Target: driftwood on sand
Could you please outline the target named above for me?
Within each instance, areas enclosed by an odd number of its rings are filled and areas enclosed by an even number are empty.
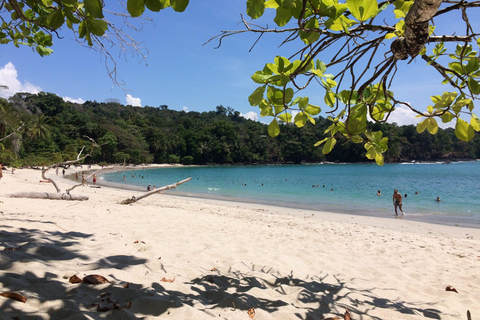
[[[158,193],[165,190],[173,189],[182,184],[191,180],[191,177],[188,178],[173,184],[149,191],[137,197],[133,196],[130,198],[126,199],[121,202],[121,204],[129,204],[134,203],[140,200],[153,194]]]
[[[40,199],[63,200],[79,200],[81,201],[90,199],[88,198],[90,197],[83,195],[74,195],[66,193],[59,193],[37,192],[17,192],[19,193],[11,194],[10,197],[13,198],[21,198]]]
[[[41,199],[64,200],[89,200],[88,196],[80,195],[73,195],[69,192],[77,187],[85,184],[88,179],[93,175],[97,173],[102,169],[97,170],[79,184],[75,185],[63,192],[58,185],[55,180],[46,176],[46,172],[52,168],[68,166],[79,162],[83,160],[92,155],[95,148],[100,147],[92,138],[86,137],[91,141],[92,145],[90,152],[81,157],[85,147],[84,145],[81,150],[78,154],[76,159],[72,160],[55,163],[43,169],[42,170],[42,178],[41,182],[49,182],[56,188],[56,193],[44,192],[21,192],[9,195],[10,197],[15,198],[24,198]]]

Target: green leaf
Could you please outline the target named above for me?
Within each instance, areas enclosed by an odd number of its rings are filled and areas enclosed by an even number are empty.
[[[262,101],[265,90],[265,86],[260,86],[262,87],[259,87],[250,95],[248,99],[251,106],[256,106]]]
[[[378,10],[378,4],[376,0],[347,0],[346,2],[348,9],[357,20],[364,22],[369,19],[376,15]]]
[[[322,150],[323,155],[324,154],[327,154],[331,152],[337,141],[335,138],[331,137],[327,139],[325,144]]]
[[[457,118],[457,122],[455,128],[455,134],[457,137],[459,139],[467,142],[471,140],[475,136],[475,132],[472,126],[461,118]]]
[[[184,12],[187,7],[189,3],[189,0],[170,0],[170,6],[177,12]]]
[[[468,81],[468,86],[472,93],[472,94],[476,95],[480,94],[480,85],[478,81],[472,78],[469,78]]]
[[[304,97],[299,101],[299,105],[298,103],[300,109],[304,110],[308,105],[309,99],[308,97]]]
[[[93,34],[97,36],[101,36],[104,34],[108,27],[107,22],[102,20],[96,19],[96,20],[89,18],[88,20],[87,18],[87,23],[88,27]]]
[[[342,103],[347,104],[347,103],[354,104],[357,102],[358,98],[358,94],[355,90],[352,94],[352,91],[348,90],[343,90],[338,94],[338,98]]]
[[[94,18],[101,18],[105,17],[103,15],[102,4],[100,0],[84,0],[84,5],[85,9],[90,16]],[[139,2],[138,0],[135,2]],[[143,0],[142,3],[143,5]]]
[[[479,70],[480,66],[479,62],[479,58],[475,57],[476,58],[471,58],[465,67],[467,74],[470,74],[478,70]]]
[[[320,33],[316,31],[308,31],[299,30],[299,35],[302,40],[306,44],[311,44],[315,42],[319,39],[320,35]],[[318,29],[319,27],[318,20],[314,18],[309,19],[305,24],[305,29]]]
[[[362,143],[363,141],[363,140],[360,135],[354,135],[350,137],[351,141],[355,143]]]
[[[306,124],[307,120],[307,117],[302,111],[295,116],[294,121],[295,125],[300,128],[304,126]]]
[[[437,109],[443,109],[451,105],[455,99],[458,93],[454,92],[444,92],[441,97],[437,96],[432,96],[431,98],[435,103],[434,108]]]
[[[376,160],[377,165],[382,166],[384,165],[384,156],[380,153],[376,153],[375,158],[375,162]]]
[[[427,127],[427,120],[429,119],[426,119],[424,120],[419,123],[418,124],[416,129],[418,133],[420,133],[424,132]]]
[[[264,0],[247,0],[247,13],[252,19],[256,19],[262,16],[264,12],[265,8],[265,4]]]
[[[316,115],[320,113],[321,112],[321,108],[319,106],[309,105],[307,105],[309,106],[305,108],[305,112],[311,115]]]
[[[445,112],[441,117],[443,123],[447,123],[454,119],[455,117],[452,113],[448,112]]]
[[[464,75],[465,73],[464,68],[463,70],[463,65],[459,62],[452,62],[450,63],[449,64],[449,68],[451,69],[460,75]]]
[[[284,93],[284,97],[285,97],[284,99],[286,104],[288,104],[292,101],[294,94],[294,90],[291,88],[287,88]]]
[[[278,117],[280,120],[286,123],[290,123],[292,120],[292,116],[291,114],[287,112],[282,112],[284,113],[281,113]]]
[[[430,134],[436,134],[438,131],[438,125],[435,119],[433,118],[428,118],[427,121],[426,127]]]
[[[335,98],[335,94],[331,91],[327,91],[325,95],[324,101],[328,106],[333,107],[336,99]]]
[[[280,6],[279,5],[275,0],[269,0],[265,2],[265,8],[269,8],[276,9]]]
[[[291,9],[287,9],[282,7],[278,7],[276,11],[276,15],[274,19],[274,21],[279,27],[283,27],[284,26],[289,22],[292,17],[292,13]]]
[[[325,22],[325,26],[329,29],[333,31],[344,31],[348,34],[348,28],[356,24],[357,24],[357,22],[348,18],[344,16],[340,16],[339,18],[334,20],[330,18]]]
[[[137,17],[142,15],[145,9],[145,7],[144,0],[127,0],[127,9],[131,16],[133,17]]]
[[[268,133],[271,137],[275,137],[279,135],[280,131],[280,128],[278,123],[276,119],[275,119],[269,124],[268,129]]]
[[[145,6],[150,10],[154,12],[159,12],[163,7],[159,0],[144,0]]]
[[[316,147],[322,144],[326,141],[328,140],[328,138],[324,138],[323,140],[318,141],[313,145]]]
[[[390,39],[396,37],[396,34],[392,32],[393,33],[388,33],[385,35],[385,39]]]
[[[64,24],[65,20],[62,10],[58,9],[53,11],[47,16],[47,23],[50,28],[55,29],[55,30],[59,28]]]
[[[67,23],[69,21],[74,24],[77,24],[81,22],[81,20],[80,20],[72,14],[72,12],[68,10],[65,10],[65,15],[67,19]]]
[[[473,129],[478,132],[479,130],[480,132],[480,120],[476,115],[472,113],[472,117],[471,118],[470,123]]]

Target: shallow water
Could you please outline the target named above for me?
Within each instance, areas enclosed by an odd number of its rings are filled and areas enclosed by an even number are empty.
[[[108,173],[101,176],[106,182],[120,183],[133,187],[147,188],[148,184],[159,187],[170,184],[188,177],[192,177],[191,181],[180,186],[174,193],[186,195],[228,199],[334,212],[381,216],[393,215],[392,195],[395,188],[404,196],[403,206],[406,213],[406,218],[441,223],[474,226],[480,227],[480,162],[459,162],[448,164],[437,163],[413,164],[386,164],[382,167],[372,164],[326,164],[304,165],[273,165],[251,166],[178,167]],[[377,197],[377,190],[381,190],[382,195]],[[435,201],[439,195],[441,202]],[[125,173],[126,181],[122,180]]]

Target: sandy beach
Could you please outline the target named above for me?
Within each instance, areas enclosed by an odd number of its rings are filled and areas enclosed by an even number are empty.
[[[121,201],[141,192],[114,188],[82,186],[75,189],[72,193],[89,196],[88,201],[72,201],[11,198],[9,194],[25,191],[56,192],[50,183],[42,182],[40,170],[21,169],[14,172],[5,171],[0,182],[0,293],[14,292],[27,298],[25,302],[0,296],[0,319],[309,319],[342,318],[347,308],[352,319],[467,319],[468,309],[474,319],[480,319],[480,229],[445,226],[409,221],[392,217],[380,218],[328,213],[270,206],[174,196],[167,193],[156,194],[130,205],[120,205]],[[99,275],[110,281],[102,284],[72,283],[68,280],[75,275],[81,279],[90,275]],[[55,179],[63,190],[76,183],[52,172],[47,175]]]

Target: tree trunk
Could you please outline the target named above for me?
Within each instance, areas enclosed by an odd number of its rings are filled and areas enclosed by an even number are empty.
[[[126,199],[121,202],[121,204],[129,204],[134,203],[144,198],[153,194],[158,193],[162,191],[175,188],[180,185],[191,180],[191,177],[187,178],[174,184],[165,186],[148,192],[141,195],[137,197],[133,196],[130,198]]]
[[[413,58],[418,55],[429,39],[429,22],[436,14],[443,0],[416,0],[405,18],[405,32],[404,36],[397,39],[392,43],[391,48],[395,58],[399,60],[406,60],[409,56]]]
[[[63,200],[77,200],[82,201],[87,200],[90,198],[88,196],[80,195],[73,195],[65,193],[59,193],[37,192],[18,192],[20,193],[10,194],[9,197],[14,198],[23,198],[40,199]]]

